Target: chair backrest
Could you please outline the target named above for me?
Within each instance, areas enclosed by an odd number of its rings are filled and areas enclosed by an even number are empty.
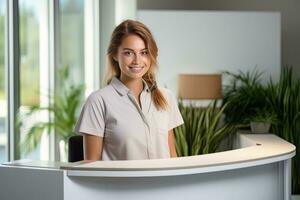
[[[75,162],[80,161],[84,159],[83,150],[83,136],[79,135],[75,135],[77,136],[72,136],[69,138],[68,147],[68,161],[71,162]]]

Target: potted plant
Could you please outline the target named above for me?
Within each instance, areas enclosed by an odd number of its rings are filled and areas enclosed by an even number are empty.
[[[60,143],[64,143],[64,149],[60,149],[60,156],[67,155],[67,142],[69,138],[73,135],[75,135],[74,130],[74,126],[77,120],[78,116],[78,112],[83,100],[84,88],[83,84],[75,84],[71,81],[70,81],[68,68],[62,68],[59,72],[59,77],[62,84],[58,93],[49,97],[52,97],[53,101],[48,107],[42,107],[39,105],[34,105],[29,108],[28,112],[22,115],[19,114],[18,119],[17,126],[21,127],[25,120],[27,118],[34,115],[38,115],[42,111],[48,111],[49,115],[53,116],[53,120],[47,121],[37,121],[32,124],[29,128],[23,141],[21,141],[21,150],[26,154],[34,150],[39,144],[43,134],[45,131],[49,134],[55,133]],[[65,156],[65,161],[67,160],[66,156]]]
[[[271,79],[267,84],[263,85],[260,80],[260,73],[255,69],[254,71],[245,73],[243,72],[235,73],[225,72],[225,74],[231,76],[231,83],[225,87],[223,104],[228,104],[225,110],[226,118],[226,122],[234,122],[238,123],[249,124],[250,120],[255,121],[273,121],[273,125],[271,122],[271,132],[290,142],[296,146],[296,155],[292,160],[292,194],[300,194],[300,133],[300,80],[293,77],[293,72],[292,67],[286,66],[283,68],[278,82],[273,82]],[[256,113],[264,108],[268,108],[268,111],[261,111],[261,113]],[[276,116],[276,120],[274,123],[274,115]]]
[[[223,100],[222,105],[227,104],[227,105],[224,111],[226,118],[225,117],[226,122],[240,124],[249,125],[250,121],[249,116],[255,116],[258,108],[259,109],[265,108],[267,103],[265,97],[266,89],[261,83],[261,77],[262,73],[261,73],[256,69],[251,72],[244,72],[240,71],[239,73],[223,72],[224,76],[227,76],[230,82],[223,89]]]
[[[273,112],[265,108],[261,109],[256,109],[256,110],[252,116],[250,116],[248,120],[250,121],[251,132],[254,133],[268,133],[272,124],[275,124],[277,120],[276,119],[276,114]]]
[[[223,138],[236,132],[238,126],[230,123],[223,123],[223,115],[226,104],[221,107],[216,107],[217,101],[213,101],[215,102],[207,107],[197,107],[192,105],[184,106],[182,102],[179,102],[179,109],[182,115],[184,122],[184,124],[174,129],[175,143],[178,156],[189,156],[210,153],[216,152]]]
[[[271,81],[269,83],[267,86],[268,91],[266,94],[266,99],[271,109],[276,113],[278,121],[271,127],[271,131],[275,134],[284,139],[290,142],[296,146],[296,156],[292,160],[292,194],[300,194],[300,130],[300,79],[295,77],[294,76],[293,67],[285,66],[282,70],[279,81],[275,83]]]

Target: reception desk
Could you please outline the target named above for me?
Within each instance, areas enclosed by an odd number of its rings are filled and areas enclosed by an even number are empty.
[[[25,199],[61,200],[104,199],[110,200],[119,199],[152,199],[168,199],[172,200],[203,199],[242,200],[289,200],[291,195],[291,159],[295,154],[295,146],[272,134],[238,134],[233,150],[203,155],[168,159],[141,160],[129,161],[101,161],[86,163],[81,162],[73,163],[62,163],[35,161],[16,161],[0,165],[0,200]]]

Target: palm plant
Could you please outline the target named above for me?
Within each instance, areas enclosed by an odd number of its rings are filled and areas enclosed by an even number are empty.
[[[258,110],[268,109],[267,103],[265,100],[265,95],[266,91],[265,87],[261,83],[261,77],[262,73],[255,69],[254,71],[245,73],[241,71],[238,73],[224,72],[224,76],[225,75],[229,76],[231,81],[229,85],[225,86],[223,94],[224,98],[223,99],[223,105],[227,104],[225,111],[226,117],[226,121],[232,123],[236,123],[249,124],[250,120],[249,116],[255,116]]]
[[[191,106],[184,106],[182,102],[179,103],[179,108],[183,118],[184,122],[182,126],[175,128],[174,132],[176,144],[177,156],[187,156],[203,154],[216,152],[219,145],[222,139],[226,136],[234,133],[237,128],[237,126],[229,123],[221,124],[222,116],[226,107],[226,105],[219,108],[216,105],[217,101],[214,101],[212,105],[211,105],[206,108],[202,108]]]
[[[18,126],[21,126],[25,119],[38,113],[41,113],[41,111],[48,111],[51,117],[52,115],[54,120],[47,121],[43,121],[35,122],[29,129],[25,137],[24,141],[22,141],[21,146],[22,151],[26,154],[32,151],[36,148],[39,143],[45,130],[49,134],[54,133],[67,144],[67,142],[70,136],[75,135],[74,130],[74,126],[78,117],[78,110],[82,102],[84,89],[84,85],[76,85],[71,82],[69,78],[69,73],[68,68],[63,68],[59,73],[62,83],[60,88],[59,93],[53,96],[53,103],[46,107],[42,107],[39,105],[34,105],[30,107],[28,112],[23,115],[19,115]]]
[[[275,84],[271,81],[269,82],[267,96],[266,96],[268,103],[272,109],[277,115],[277,122],[271,128],[272,132],[276,134],[282,138],[292,143],[296,146],[296,155],[293,159],[292,166],[292,189],[293,193],[300,194],[300,130],[300,79],[294,79],[293,74],[292,67],[284,67],[279,82]]]
[[[261,119],[272,121],[271,132],[292,143],[296,146],[296,155],[293,159],[292,166],[292,189],[293,193],[300,194],[300,134],[299,136],[300,128],[300,80],[293,79],[293,74],[292,67],[284,67],[281,74],[280,79],[277,84],[270,80],[267,85],[263,85],[260,80],[261,73],[255,70],[251,73],[249,72],[245,73],[241,72],[237,74],[226,72],[226,74],[231,76],[232,78],[231,84],[225,88],[224,99],[223,104],[228,104],[225,110],[227,122],[232,122],[248,124],[250,120],[257,119],[263,120]]]
[[[261,108],[253,109],[256,111],[252,114],[254,115],[249,115],[248,120],[251,122],[258,122],[272,124],[276,124],[277,122],[277,116],[275,112],[270,110],[269,108],[265,107],[266,108]]]

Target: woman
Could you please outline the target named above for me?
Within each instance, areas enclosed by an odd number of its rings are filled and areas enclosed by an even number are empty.
[[[107,53],[109,74],[108,79],[108,85],[101,89],[92,93],[88,98],[83,108],[75,129],[79,133],[83,134],[84,140],[84,160],[127,160],[152,159],[176,157],[176,153],[173,130],[176,127],[184,123],[178,109],[176,100],[168,90],[157,87],[155,79],[155,72],[158,68],[156,59],[158,50],[154,39],[148,28],[143,24],[137,21],[130,20],[126,20],[116,27],[112,34]]]

